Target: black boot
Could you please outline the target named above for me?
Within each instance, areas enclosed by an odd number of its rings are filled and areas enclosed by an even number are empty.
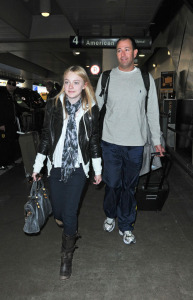
[[[73,252],[74,254],[76,240],[78,239],[78,235],[76,234],[73,236],[66,236],[64,233],[62,236],[62,243],[61,258],[60,277],[60,279],[64,280],[70,278],[72,271],[72,266]]]

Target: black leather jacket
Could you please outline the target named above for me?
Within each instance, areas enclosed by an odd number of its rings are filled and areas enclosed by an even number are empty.
[[[59,99],[56,107],[54,99],[49,99],[47,103],[46,108],[44,122],[41,139],[38,149],[39,153],[49,156],[51,162],[52,162],[55,149],[62,132],[63,124],[63,109],[62,104]],[[90,158],[96,158],[101,157],[101,149],[99,141],[99,128],[98,124],[99,114],[99,110],[97,105],[92,106],[92,115],[90,115],[88,111],[83,115],[80,121],[79,126],[79,130],[78,139],[84,163],[87,164]],[[84,130],[86,125],[86,131]]]

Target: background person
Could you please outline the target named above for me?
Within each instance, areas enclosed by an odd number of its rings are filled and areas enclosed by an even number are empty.
[[[58,90],[56,88],[55,90],[54,83],[52,81],[48,81],[46,84],[46,88],[48,92],[47,99],[47,100],[53,98],[58,94]]]
[[[118,62],[118,67],[113,69],[110,74],[110,78],[105,118],[104,118],[102,138],[102,149],[104,165],[103,181],[106,183],[104,201],[104,211],[106,215],[106,219],[103,226],[105,231],[110,232],[115,228],[115,219],[118,219],[119,234],[123,236],[124,243],[128,244],[135,243],[136,239],[133,232],[136,216],[136,206],[135,191],[138,181],[143,158],[143,147],[147,140],[145,103],[146,91],[140,69],[134,67],[134,61],[138,51],[134,40],[130,37],[118,39],[116,50]],[[157,152],[162,156],[164,150],[161,145],[160,140],[159,109],[155,84],[151,75],[150,78],[150,87],[147,112],[147,117],[154,145]],[[104,102],[103,98],[99,96],[101,91],[101,75],[96,90],[96,96],[100,110]]]
[[[63,222],[62,249],[60,276],[61,279],[68,279],[71,275],[71,271],[72,259],[76,241],[78,237],[77,232],[77,213],[81,195],[88,176],[90,155],[95,174],[95,184],[101,183],[101,151],[99,143],[98,123],[99,111],[96,102],[94,92],[86,72],[82,67],[77,66],[73,66],[65,71],[63,87],[59,95],[55,99],[51,99],[47,102],[45,116],[44,126],[38,152],[36,159],[32,176],[35,181],[37,179],[37,175],[42,168],[44,160],[47,154],[52,165],[50,176],[50,190],[53,208],[54,217]]]
[[[61,86],[59,83],[55,82],[54,86],[58,94],[60,92],[62,87]]]
[[[0,139],[0,168],[6,168],[6,165],[14,164],[16,152],[18,147],[17,146],[17,139],[18,137],[16,132],[18,131],[17,119],[16,118],[20,116],[23,111],[29,111],[29,109],[25,109],[20,106],[17,102],[15,98],[16,94],[16,81],[13,79],[8,79],[6,87],[0,87],[0,129],[1,135],[5,136],[4,140]],[[1,154],[1,150],[2,148],[4,153],[3,158]]]

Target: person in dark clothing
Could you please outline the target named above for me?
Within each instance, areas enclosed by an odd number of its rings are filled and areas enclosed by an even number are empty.
[[[60,92],[62,87],[61,86],[60,84],[56,82],[55,84],[55,88],[59,94],[59,92]]]
[[[4,155],[0,157],[0,167],[3,168],[7,166],[5,165],[12,164],[13,164],[15,159],[15,147],[16,143],[17,135],[16,131],[18,130],[16,117],[20,112],[21,109],[15,100],[16,85],[16,81],[10,79],[7,83],[6,87],[0,87],[0,126],[1,138],[3,135],[4,139],[4,140],[0,139],[0,148],[3,150]]]
[[[48,81],[46,84],[46,88],[48,92],[47,99],[47,100],[51,98],[54,98],[59,92],[55,89],[54,84],[52,81]]]

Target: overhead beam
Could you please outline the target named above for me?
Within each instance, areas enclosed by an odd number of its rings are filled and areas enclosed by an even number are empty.
[[[21,1],[11,0],[1,0],[0,3],[0,18],[6,23],[16,30],[25,37],[28,38],[30,34],[31,27],[32,21],[32,16],[29,11],[25,8]]]
[[[0,63],[6,64],[6,65],[14,67],[31,73],[36,74],[45,78],[52,77],[52,76],[54,77],[57,75],[53,72],[50,72],[50,71],[44,68],[32,63],[28,61],[18,57],[12,54],[8,53],[0,53]]]
[[[59,49],[60,50],[71,51],[69,45],[69,38],[67,39],[56,39],[38,40],[17,41],[15,42],[11,41],[3,42],[0,41],[0,52],[6,53],[4,52],[19,51],[37,51],[35,50],[41,51],[45,51],[45,49],[48,51],[52,50],[55,51]]]

